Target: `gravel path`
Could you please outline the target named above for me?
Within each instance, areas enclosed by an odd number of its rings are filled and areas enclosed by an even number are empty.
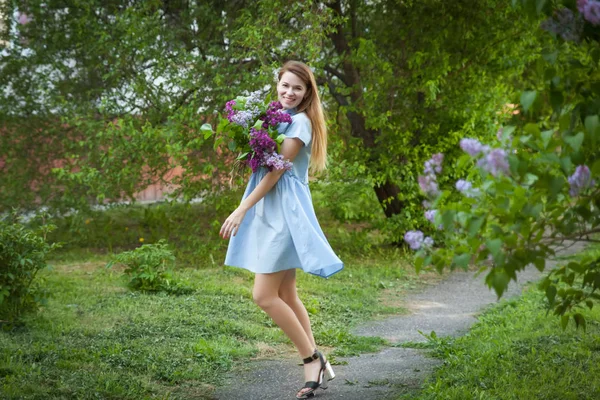
[[[495,293],[489,290],[483,282],[483,275],[474,279],[473,273],[454,272],[437,284],[405,298],[406,307],[412,312],[407,315],[394,316],[381,321],[369,322],[353,330],[356,335],[383,337],[393,344],[409,341],[417,342],[426,340],[418,331],[428,334],[434,330],[438,336],[458,336],[466,332],[475,321],[478,313],[487,306],[497,301]],[[382,352],[347,358],[336,358],[348,364],[333,366],[337,376],[330,384],[328,390],[319,390],[315,399],[375,400],[393,399],[406,390],[419,388],[424,380],[440,361],[423,355],[421,350],[387,346]],[[217,389],[214,399],[223,400],[278,400],[295,399],[294,394],[302,385],[302,369],[294,359],[264,360],[252,363],[249,368],[229,376],[228,384]],[[518,277],[518,284],[512,283],[503,298],[519,295],[524,285],[539,278],[540,274],[535,268],[524,270]],[[578,252],[583,247],[577,243],[569,249],[568,253]],[[549,262],[547,268],[553,267],[555,263]]]

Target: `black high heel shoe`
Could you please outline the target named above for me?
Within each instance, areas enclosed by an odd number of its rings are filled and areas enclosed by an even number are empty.
[[[296,397],[298,399],[307,399],[315,396],[316,391],[320,386],[323,390],[328,388],[328,381],[329,381],[335,378],[335,374],[333,370],[329,361],[325,361],[323,354],[316,349],[315,352],[309,357],[303,359],[303,364],[308,364],[318,359],[319,359],[321,366],[318,377],[318,381],[310,381],[306,382],[304,386],[299,390],[301,391],[304,389],[310,389],[301,394],[297,394]]]

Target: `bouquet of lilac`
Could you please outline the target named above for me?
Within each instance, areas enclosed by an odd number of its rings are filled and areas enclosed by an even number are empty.
[[[262,100],[258,91],[246,97],[240,96],[226,103],[226,118],[222,118],[219,128],[229,139],[228,147],[231,151],[238,152],[238,167],[242,164],[248,165],[254,173],[261,167],[266,167],[269,171],[283,169],[288,170],[292,168],[292,163],[283,159],[282,155],[278,153],[278,146],[285,140],[285,135],[278,133],[277,128],[280,123],[292,123],[291,116],[283,112],[282,106],[278,101],[270,102]]]

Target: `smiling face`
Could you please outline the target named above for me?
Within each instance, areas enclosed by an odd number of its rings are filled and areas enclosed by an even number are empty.
[[[278,99],[283,106],[284,109],[292,109],[298,106],[304,98],[307,92],[306,84],[298,76],[291,72],[287,71],[282,74],[277,86]]]

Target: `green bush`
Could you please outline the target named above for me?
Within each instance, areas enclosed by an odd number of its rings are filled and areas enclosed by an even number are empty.
[[[145,244],[133,250],[120,253],[112,257],[112,259],[105,267],[110,268],[116,263],[122,264],[127,268],[123,271],[129,280],[128,285],[131,289],[150,292],[164,291],[174,293],[189,293],[192,289],[175,280],[173,274],[173,266],[175,262],[175,257],[172,251],[168,247],[167,243],[164,239],[154,244]]]
[[[36,280],[37,273],[46,267],[46,258],[49,253],[60,245],[56,243],[50,244],[46,241],[46,234],[56,228],[54,225],[44,224],[35,229],[30,229],[19,222],[14,214],[9,220],[0,220],[0,320],[11,323],[17,321],[23,313],[34,310],[40,305],[45,303],[47,293],[42,289],[39,279]]]

